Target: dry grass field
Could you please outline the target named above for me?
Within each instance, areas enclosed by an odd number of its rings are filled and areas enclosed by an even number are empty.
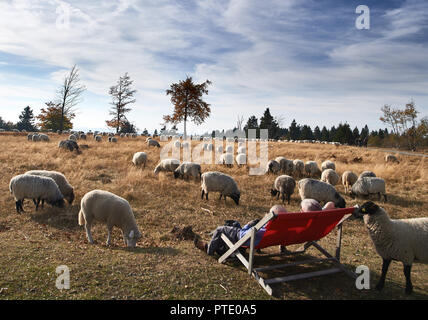
[[[119,139],[117,144],[87,140],[89,147],[80,154],[60,150],[57,146],[60,136],[51,134],[51,142],[28,142],[25,135],[0,135],[0,299],[300,299],[428,299],[428,265],[414,264],[412,269],[413,295],[407,297],[404,293],[405,282],[401,263],[392,262],[384,290],[380,293],[373,289],[380,275],[382,259],[376,253],[362,220],[355,219],[345,222],[342,246],[342,262],[353,270],[360,265],[367,265],[371,271],[371,290],[357,290],[353,280],[342,273],[334,275],[291,282],[274,286],[275,294],[272,298],[249,276],[244,268],[233,262],[222,264],[195,248],[192,241],[176,239],[170,231],[175,227],[189,226],[208,241],[210,232],[227,219],[235,219],[244,224],[255,217],[263,217],[277,201],[271,197],[269,190],[275,178],[273,175],[249,176],[247,167],[228,168],[218,165],[202,165],[203,171],[218,170],[235,177],[241,191],[240,205],[236,206],[231,199],[218,201],[218,194],[211,194],[208,202],[200,199],[200,182],[176,180],[169,174],[154,175],[153,170],[159,159],[159,148],[147,148],[144,137]],[[326,158],[335,161],[338,174],[350,169],[358,174],[365,170],[371,170],[387,181],[388,203],[380,203],[393,218],[427,217],[428,195],[428,164],[425,158],[399,155],[400,164],[385,164],[384,159],[385,153],[361,148],[315,144],[269,143],[269,159],[284,155],[287,159],[315,160],[320,165]],[[102,225],[95,225],[93,229],[94,245],[88,245],[83,227],[78,226],[77,218],[83,194],[94,189],[104,189],[123,197],[130,202],[143,236],[134,250],[125,248],[120,231],[114,228],[112,246],[106,247],[107,229]],[[16,214],[14,201],[8,189],[10,178],[31,169],[57,170],[63,173],[75,189],[76,201],[63,209],[53,208],[48,205],[36,212],[31,201],[26,199],[23,214]],[[61,291],[55,287],[56,274],[55,270],[58,265],[67,265],[70,269],[70,289]],[[147,151],[149,159],[146,169],[135,168],[130,160],[136,151]],[[298,211],[300,201],[297,188],[286,208],[290,211]],[[330,250],[335,246],[335,231],[319,242]],[[354,200],[345,195],[348,207],[366,200]],[[288,271],[301,272],[314,268],[299,266]],[[261,258],[262,263],[286,258]],[[362,163],[351,162],[356,157],[362,157]],[[344,188],[340,185],[336,187],[343,196]],[[312,249],[307,253],[317,255]]]

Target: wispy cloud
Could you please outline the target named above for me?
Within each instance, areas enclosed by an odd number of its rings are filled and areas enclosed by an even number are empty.
[[[191,75],[198,81],[209,79],[213,82],[207,101],[212,104],[212,115],[203,127],[191,126],[190,130],[201,131],[233,127],[235,120],[234,114],[260,116],[266,106],[270,106],[273,112],[284,116],[286,126],[294,118],[303,123],[331,126],[339,121],[347,121],[352,125],[378,127],[379,108],[384,104],[402,105],[413,97],[423,114],[427,114],[428,95],[426,91],[428,81],[427,2],[423,0],[401,1],[368,1],[372,16],[370,30],[357,30],[354,24],[357,1],[300,1],[212,0],[208,1],[130,0],[101,1],[19,0],[0,2],[0,115],[15,121],[20,111],[29,103],[37,110],[54,97],[56,88],[67,70],[77,62],[82,80],[88,89],[75,122],[80,127],[103,127],[108,114],[109,103],[108,89],[124,72],[129,72],[138,90],[137,102],[130,117],[139,128],[158,129],[163,115],[171,112],[172,107],[165,93],[170,84]],[[70,28],[57,28],[58,8],[68,8],[70,15]]]

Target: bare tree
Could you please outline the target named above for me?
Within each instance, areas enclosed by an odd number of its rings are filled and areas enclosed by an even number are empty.
[[[242,125],[244,122],[244,116],[239,116],[238,114],[237,123],[237,128],[240,132],[243,128],[242,127]]]
[[[113,119],[105,121],[109,127],[116,128],[116,133],[118,133],[120,128],[128,121],[124,114],[132,110],[126,106],[135,102],[134,96],[137,90],[130,89],[133,83],[129,76],[127,72],[126,74],[118,79],[117,85],[110,87],[109,93],[112,97],[113,102],[109,103],[113,105],[111,109],[109,114],[113,116]]]
[[[60,132],[64,131],[64,118],[70,118],[75,112],[75,106],[82,101],[82,93],[86,90],[85,86],[80,84],[79,70],[75,64],[69,74],[65,76],[63,83],[59,89],[57,93],[57,105],[59,105],[61,109],[60,126]]]

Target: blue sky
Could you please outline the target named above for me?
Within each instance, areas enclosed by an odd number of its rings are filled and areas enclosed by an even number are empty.
[[[64,75],[75,64],[79,65],[81,80],[87,88],[74,121],[75,129],[106,129],[110,98],[107,90],[127,71],[138,91],[137,100],[128,116],[140,130],[160,128],[163,116],[174,109],[164,91],[172,84],[190,75],[199,83],[208,79],[212,81],[206,101],[211,104],[212,114],[205,124],[198,126],[190,124],[189,131],[197,133],[232,128],[239,117],[261,116],[265,108],[269,107],[273,115],[283,119],[282,125],[288,127],[293,119],[302,124],[332,127],[342,121],[361,128],[367,123],[372,130],[385,126],[379,121],[381,105],[387,104],[401,108],[413,98],[422,117],[428,114],[428,0],[387,1],[245,0],[179,1],[157,0],[70,1],[50,0],[2,0],[0,6],[0,117],[15,122],[24,107],[30,105],[37,114],[45,102],[53,99]],[[362,3],[370,8],[370,30],[359,30],[355,27],[356,7]],[[61,8],[67,8],[70,17],[68,29],[61,23]]]

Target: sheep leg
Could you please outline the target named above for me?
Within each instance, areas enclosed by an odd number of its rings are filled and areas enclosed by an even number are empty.
[[[111,234],[113,226],[109,225],[107,226],[108,234],[108,235],[106,243],[107,246],[110,246],[111,242]]]
[[[22,200],[18,200],[17,202],[16,200],[16,208],[18,215],[21,211],[24,212],[23,208],[22,207],[22,202],[23,202]]]
[[[94,243],[91,233],[91,223],[88,223],[86,220],[85,224],[85,228],[87,236],[87,238],[90,244],[93,244]]]
[[[388,195],[384,194],[384,201],[387,202],[387,196]]]
[[[204,190],[202,189],[201,195],[201,199],[205,198],[204,197]]]
[[[220,195],[219,200],[221,200],[222,196],[221,192]]]
[[[376,288],[376,290],[380,291],[383,289],[387,272],[390,264],[391,262],[391,260],[385,259],[383,259],[382,272],[381,277],[378,283],[375,288]]]
[[[291,195],[289,194],[287,194],[287,201],[289,205],[290,203]]]
[[[37,211],[41,200],[40,197],[36,199],[38,200],[35,202],[36,207],[36,211]],[[33,200],[34,202],[34,199]]]
[[[404,273],[406,280],[406,284],[405,293],[407,294],[411,294],[413,290],[413,286],[411,280],[411,265],[404,265]]]

